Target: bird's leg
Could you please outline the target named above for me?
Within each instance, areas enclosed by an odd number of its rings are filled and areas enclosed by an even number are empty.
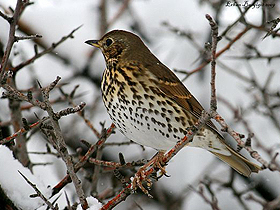
[[[158,170],[159,169],[164,176],[166,173],[166,171],[163,166],[164,164],[163,160],[165,151],[159,151],[150,161],[139,169],[135,175],[133,180],[132,185],[133,190],[136,190],[138,186],[144,193],[150,197],[152,197],[149,193],[149,191],[143,186],[142,182],[145,181],[147,182],[148,189],[149,188],[152,186],[152,180],[147,177],[146,173],[147,167],[148,169],[151,165],[155,170]]]
[[[155,169],[159,169],[160,170],[162,175],[166,175],[165,164],[163,160],[165,152],[166,151],[160,151],[152,158],[153,162],[153,166]]]

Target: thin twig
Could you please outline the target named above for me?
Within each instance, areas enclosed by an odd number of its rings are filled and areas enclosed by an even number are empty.
[[[20,174],[31,187],[36,191],[36,195],[40,197],[47,205],[47,206],[53,210],[58,210],[58,207],[54,207],[48,200],[41,192],[36,186],[36,185],[29,181],[27,177],[22,173],[18,170],[18,171]]]
[[[216,52],[218,40],[218,27],[210,15],[206,14],[206,17],[209,22],[210,26],[211,26],[212,36],[211,56],[211,83],[210,81],[211,87],[211,97],[210,106],[212,111],[216,111],[217,110],[217,106],[216,89],[215,83],[216,71]]]
[[[207,188],[208,190],[212,196],[212,200],[211,200],[205,195],[204,191],[203,186],[199,186],[198,189],[198,190],[191,186],[188,187],[194,192],[201,196],[201,197],[205,202],[211,206],[212,210],[220,210],[219,206],[218,205],[218,201],[216,197],[213,193],[211,189],[212,188],[210,188],[206,186],[206,190]]]
[[[88,205],[84,192],[82,188],[81,182],[77,176],[75,172],[74,165],[71,157],[68,152],[66,144],[63,137],[61,129],[59,125],[58,120],[59,119],[54,112],[49,100],[49,92],[54,89],[55,85],[57,84],[60,79],[60,77],[56,77],[58,78],[55,80],[48,86],[44,89],[41,89],[45,105],[46,105],[46,109],[45,109],[50,117],[50,121],[52,125],[53,129],[54,137],[53,142],[55,142],[57,149],[66,165],[68,173],[72,180],[78,196],[82,207],[83,209],[87,209]]]
[[[49,120],[49,117],[46,117],[41,120],[39,120],[31,125],[27,125],[29,126],[29,129],[24,128],[24,127],[19,130],[13,134],[1,140],[0,139],[0,144],[5,144],[11,141],[20,135],[22,135],[29,131],[30,129],[35,128],[39,126],[44,122],[47,120]]]
[[[229,49],[230,49],[231,46],[237,41],[245,34],[250,30],[249,26],[248,28],[246,28],[237,35],[222,49],[216,53],[215,58],[218,58],[220,56]],[[211,59],[209,59],[204,62],[198,67],[186,73],[187,75],[187,77],[199,71],[205,67],[210,61],[211,63]],[[184,80],[186,79],[185,77]]]
[[[89,158],[89,163],[94,163],[92,164],[98,165],[103,167],[107,167],[105,169],[106,171],[111,170],[113,170],[117,168],[131,168],[139,166],[143,166],[144,165],[146,161],[140,160],[138,161],[128,162],[124,164],[115,162],[107,161],[100,160],[95,158]]]
[[[67,35],[63,37],[57,42],[52,44],[51,47],[50,47],[39,53],[35,53],[35,55],[29,59],[21,63],[13,68],[12,69],[13,73],[14,72],[20,71],[19,70],[33,62],[42,56],[52,51],[58,46],[65,41],[70,38],[73,38],[73,34],[80,28],[83,26],[79,26],[73,30]]]
[[[103,145],[109,136],[111,135],[115,128],[114,124],[111,124],[110,128],[106,130],[106,135],[101,136],[101,137],[95,144],[91,146],[83,157],[75,164],[74,168],[75,172],[79,171],[79,170],[87,161],[90,157],[96,150],[99,147],[103,146]],[[69,174],[68,174],[51,190],[53,190],[52,195],[53,196],[58,193],[61,189],[69,183],[71,182],[71,180]]]
[[[10,23],[12,23],[10,22],[14,19],[13,18],[8,16],[9,15],[4,14],[0,9],[0,16]]]
[[[0,71],[0,85],[2,84],[2,80],[8,63],[9,58],[13,45],[15,41],[15,33],[17,24],[19,20],[20,16],[28,1],[18,0],[17,1],[17,2],[15,10],[12,18],[10,19],[5,18],[7,19],[10,24],[9,37],[7,45],[1,62]],[[4,16],[2,15],[1,15],[2,17]]]
[[[122,5],[114,16],[109,22],[108,20],[108,26],[110,26],[114,24],[124,13],[128,7],[131,0],[124,0],[122,3]]]
[[[28,40],[33,39],[42,38],[42,36],[37,34],[33,35],[27,36],[15,36],[15,42],[17,42],[21,40]]]
[[[84,111],[79,111],[78,113],[81,118],[83,118],[83,119],[86,124],[92,131],[97,137],[98,138],[102,137],[101,136],[99,132],[97,130],[93,125],[89,119],[85,117],[85,111],[83,110]],[[70,94],[66,94],[62,89],[62,88],[59,89],[63,95],[69,102],[69,104],[70,104],[75,107],[76,105],[73,100],[75,93],[79,86],[80,85],[76,85],[73,90],[72,90]],[[95,101],[95,104],[99,98],[98,96]]]

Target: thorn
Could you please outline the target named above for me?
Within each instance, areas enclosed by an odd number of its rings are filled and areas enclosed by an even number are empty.
[[[42,88],[42,87],[39,81],[40,80],[36,80],[38,85],[41,90]]]
[[[119,158],[121,165],[125,165],[126,163],[124,156],[122,153],[119,153]]]

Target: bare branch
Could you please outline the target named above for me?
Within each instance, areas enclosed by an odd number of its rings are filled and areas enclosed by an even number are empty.
[[[280,18],[277,18],[273,20],[267,22],[268,24],[272,24],[272,25],[268,32],[267,33],[263,38],[264,39],[271,35],[274,31],[273,31],[276,27],[280,21]]]
[[[72,114],[78,112],[80,112],[86,105],[86,103],[82,102],[81,104],[73,108],[67,108],[56,113],[54,113],[55,118],[58,120],[63,116],[68,116],[66,115]]]
[[[42,38],[42,36],[37,34],[33,35],[27,36],[15,36],[15,42],[17,42],[21,40],[28,40],[33,39]]]
[[[121,17],[128,7],[131,0],[124,0],[121,7],[120,8],[112,19],[108,22],[108,26],[111,26],[112,25]]]
[[[20,71],[19,70],[33,62],[42,56],[52,51],[58,46],[65,41],[70,38],[73,38],[73,34],[80,28],[83,26],[79,26],[73,30],[67,35],[63,37],[57,42],[52,44],[52,46],[39,53],[35,53],[35,55],[31,58],[24,62],[18,65],[13,68],[12,69],[13,73],[14,72]]]
[[[207,14],[206,17],[208,20],[211,27],[212,34],[212,38],[211,57],[211,83],[210,81],[211,87],[211,99],[210,104],[212,112],[217,110],[217,106],[216,89],[215,81],[216,71],[216,51],[218,40],[218,27],[216,23],[214,21],[211,16]]]
[[[56,77],[58,78],[53,82],[46,88],[45,89],[41,89],[45,105],[46,105],[46,110],[48,114],[50,117],[50,121],[52,125],[55,138],[56,139],[53,139],[62,158],[66,165],[67,169],[68,172],[74,185],[82,207],[83,209],[87,209],[88,208],[88,204],[86,200],[85,195],[82,188],[81,183],[75,172],[74,165],[72,159],[72,158],[69,154],[59,125],[58,120],[51,106],[49,99],[49,92],[53,89],[60,79],[60,77]]]
[[[79,162],[75,164],[74,168],[75,172],[79,171],[81,168],[87,161],[91,155],[95,152],[98,147],[102,147],[105,142],[110,135],[111,135],[115,128],[115,124],[111,124],[110,128],[105,131],[107,132],[102,132],[105,134],[101,136],[101,138],[95,143],[97,144],[91,145],[91,146],[86,153],[80,160]],[[58,193],[61,189],[69,183],[71,182],[71,180],[69,174],[68,174],[54,187],[53,188],[52,196],[53,196]]]
[[[24,9],[29,3],[29,1],[21,0],[17,0],[17,2],[16,7],[14,12],[13,17],[8,19],[10,24],[9,39],[1,62],[0,71],[0,84],[2,84],[2,81],[4,73],[5,73],[9,58],[14,42],[16,41],[15,34],[16,27],[19,20],[20,16]],[[7,19],[7,17],[4,16],[4,18]],[[2,16],[3,18],[3,15],[1,15]],[[3,14],[2,12],[1,14]]]
[[[11,23],[13,19],[14,18],[10,17],[7,15],[1,12],[3,11],[0,11],[0,12],[0,16],[6,20],[11,24]]]
[[[36,122],[31,125],[27,125],[29,126],[29,130],[25,128],[22,128],[10,136],[5,138],[1,140],[0,139],[0,144],[5,144],[11,141],[20,135],[21,135],[29,131],[30,129],[35,128],[39,126],[44,122],[47,120],[49,120],[49,117],[45,117],[47,118],[43,118],[43,119]]]
[[[196,193],[201,196],[201,197],[205,202],[211,206],[212,210],[220,210],[219,206],[218,205],[218,201],[216,197],[209,186],[205,188],[210,192],[212,196],[211,200],[208,198],[207,197],[204,192],[203,186],[200,185],[198,190],[191,186],[189,186],[191,190],[195,192]]]
[[[39,196],[47,205],[47,206],[53,210],[58,210],[58,206],[54,207],[48,200],[41,192],[36,186],[36,185],[29,181],[28,178],[19,171],[18,171],[20,174],[25,180],[36,192],[36,196]]]
[[[215,58],[218,58],[220,56],[229,49],[230,49],[231,46],[236,42],[245,34],[250,30],[250,28],[246,28],[237,35],[222,49],[216,53]],[[200,65],[200,66],[195,69],[191,70],[192,71],[187,72],[187,76],[189,76],[199,71],[205,67],[210,61],[211,63],[211,59],[209,59],[207,60]],[[186,77],[182,80],[184,80],[188,77]]]

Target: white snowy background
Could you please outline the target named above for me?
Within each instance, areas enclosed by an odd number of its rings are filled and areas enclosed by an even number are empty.
[[[77,68],[68,67],[58,60],[49,55],[44,56],[31,65],[33,70],[21,69],[16,79],[19,90],[30,88],[29,78],[32,73],[43,85],[47,85],[59,75],[63,81],[67,81],[75,71],[83,66],[91,49],[84,42],[89,39],[99,39],[98,26],[98,7],[99,1],[85,0],[34,0],[34,5],[28,7],[22,15],[21,20],[28,24],[39,34],[43,36],[43,41],[49,45],[55,42],[78,26],[83,25],[74,35],[74,39],[69,39],[57,48],[55,52],[69,58]],[[153,53],[165,64],[172,69],[192,70],[199,65],[193,62],[198,58],[199,53],[187,40],[175,35],[162,25],[162,21],[166,21],[172,25],[184,30],[193,32],[196,40],[203,47],[208,38],[209,32],[209,25],[204,14],[209,14],[214,17],[213,10],[206,4],[200,4],[196,1],[176,0],[131,0],[130,6],[134,16],[140,21],[142,28],[152,44],[146,43]],[[44,166],[35,166],[32,174],[13,158],[11,153],[5,146],[0,146],[0,183],[3,188],[12,191],[7,193],[21,209],[36,209],[43,201],[27,197],[35,192],[23,179],[16,170],[19,170],[33,182],[48,197],[50,193],[50,189],[64,177],[66,172],[65,167],[61,160],[49,155],[29,155],[33,163],[52,162],[52,165]],[[187,189],[188,185],[198,182],[205,173],[222,180],[226,180],[229,175],[228,165],[224,164],[216,164],[216,158],[206,151],[194,148],[185,148],[167,165],[167,171],[171,178],[164,177],[157,182],[158,191],[162,188],[169,189],[170,194],[180,193]],[[251,100],[246,93],[247,84],[217,67],[217,94],[225,98],[236,106],[250,104]],[[232,68],[245,75],[249,75],[244,61],[229,59],[228,55],[240,55],[244,49],[244,43],[251,43],[258,42],[263,53],[268,54],[279,53],[280,42],[269,37],[261,42],[261,35],[259,40],[251,40],[253,31],[244,36],[226,53],[218,59],[228,64]],[[204,81],[196,74],[190,76],[184,83],[206,109],[209,108],[210,94],[210,67],[207,65]],[[274,70],[275,74],[271,84],[272,89],[279,90],[280,68],[280,59],[274,59],[270,64],[265,60],[252,60],[248,62],[260,83],[264,84],[270,70]],[[249,122],[268,147],[279,142],[279,133],[267,119],[263,117],[250,115]],[[84,93],[83,97],[76,99],[77,103],[84,101],[89,104],[93,102],[93,98],[101,92],[84,78],[78,77],[68,85],[69,90],[79,83],[78,93]],[[143,157],[143,150],[135,144],[128,147],[118,147],[108,148],[112,159],[117,160],[119,151],[123,153],[128,161],[137,160]],[[280,183],[280,175],[276,172],[265,171],[251,175],[255,179],[263,179],[280,195],[280,187],[272,187]],[[236,209],[238,202],[231,197],[231,192],[223,189],[217,196],[221,209]],[[198,195],[194,193],[184,201],[183,209],[211,209]],[[239,15],[237,8],[225,6],[222,10],[221,26],[226,26],[236,20]],[[110,120],[101,102],[91,121],[100,130],[99,122],[106,120],[106,127],[110,126]],[[28,151],[45,151],[45,140],[39,135],[34,135],[28,143]],[[29,41],[21,41],[14,46],[14,51],[24,52],[26,59],[34,55],[33,44]],[[101,77],[105,64],[100,51],[98,53],[91,68],[92,73]],[[134,22],[125,14],[108,29],[117,29],[131,30],[129,26]],[[6,44],[8,37],[9,25],[4,19],[0,18],[0,39]],[[260,24],[261,9],[252,9],[246,17],[254,24]],[[9,119],[7,100],[0,100],[0,116],[3,121]],[[232,114],[222,103],[218,104],[218,111],[229,123],[232,119]],[[118,10],[120,4],[115,1],[108,1],[109,13],[109,20]],[[135,197],[131,196],[127,200],[116,207],[116,209],[125,209],[128,204],[134,202]],[[82,139],[86,139],[92,143],[96,142],[89,130],[85,130]],[[121,141],[125,138],[119,132],[110,137],[109,142]],[[15,7],[16,0],[1,0],[1,5]],[[71,122],[71,115],[61,120],[64,130]],[[149,158],[156,152],[152,149],[147,148],[144,152],[144,157]],[[160,209],[148,203],[139,203],[143,209]],[[63,192],[58,202],[61,209],[66,205]],[[251,209],[258,210],[262,207],[254,202],[248,201]],[[64,190],[72,196],[73,187],[70,183]],[[246,185],[241,179],[237,184],[239,189],[243,189]],[[22,58],[16,57],[12,60],[14,65],[20,63]],[[218,44],[218,49],[224,47],[227,41],[223,40]],[[242,133],[245,130],[240,126],[233,128]],[[106,183],[100,183],[100,189],[106,189]],[[79,200],[77,198],[71,197],[71,202]],[[93,200],[97,209],[101,206]],[[231,34],[236,34],[240,31],[232,31]],[[80,130],[79,126],[70,129]],[[26,117],[33,114],[26,112]],[[181,74],[177,74],[181,78],[185,77]],[[221,32],[225,28],[219,28]]]

